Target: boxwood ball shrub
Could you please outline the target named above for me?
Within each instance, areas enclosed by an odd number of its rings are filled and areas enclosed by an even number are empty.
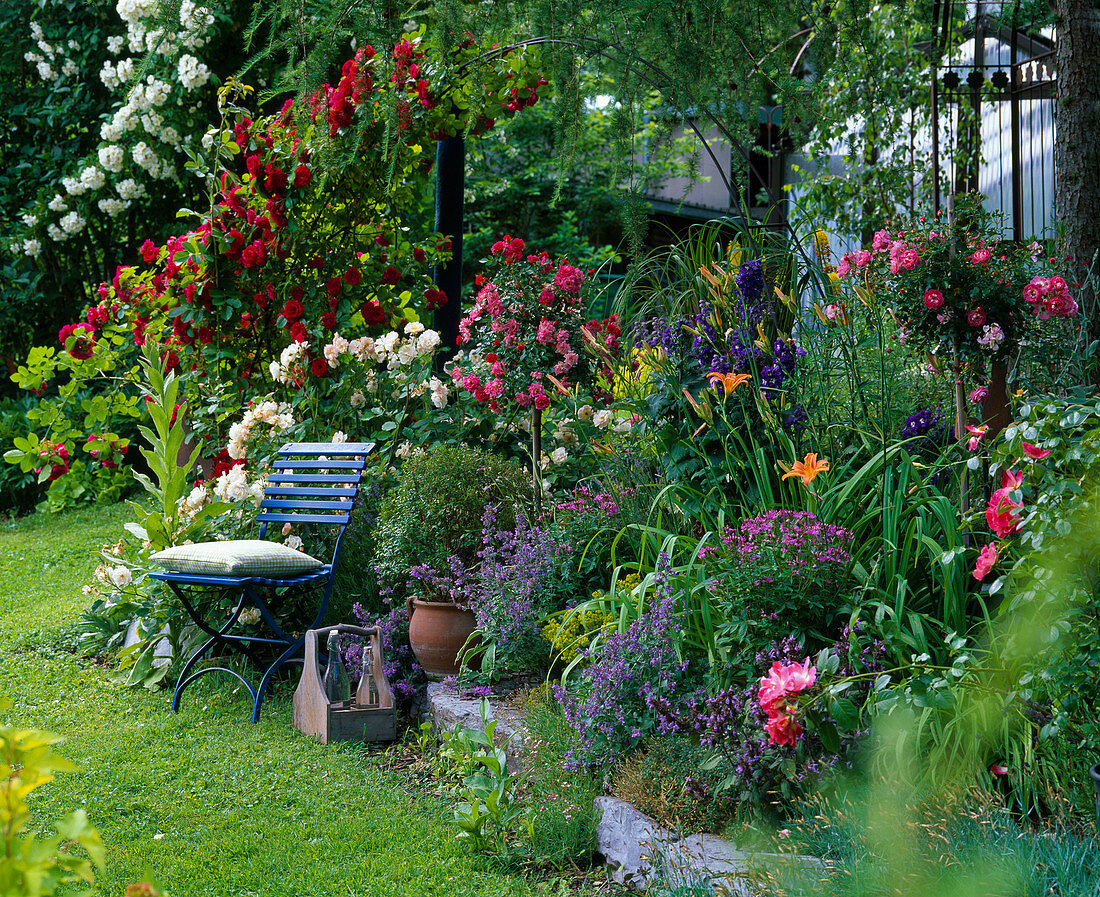
[[[405,598],[409,569],[422,564],[438,570],[451,569],[451,557],[457,557],[466,569],[476,562],[481,544],[483,516],[488,505],[498,506],[496,517],[498,527],[514,529],[517,515],[528,509],[530,493],[530,476],[518,462],[461,444],[446,444],[415,452],[401,467],[398,483],[383,501],[377,523],[375,565],[382,594],[396,602]]]

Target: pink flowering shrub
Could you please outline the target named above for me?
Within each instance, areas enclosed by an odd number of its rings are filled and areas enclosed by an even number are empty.
[[[946,339],[949,345],[957,342],[963,355],[978,363],[997,361],[1012,356],[1043,320],[1075,317],[1079,309],[1065,281],[1040,263],[1040,244],[1024,247],[1000,237],[1000,228],[974,197],[962,198],[952,219],[939,215],[932,219],[921,218],[898,228],[885,227],[874,235],[871,251],[847,253],[838,263],[837,276],[878,292],[891,309],[908,345],[921,352],[934,350]]]
[[[704,545],[698,552],[708,575],[707,586],[723,613],[722,635],[736,643],[746,643],[755,651],[793,631],[804,635],[826,632],[842,606],[851,581],[849,569],[853,533],[843,528],[824,523],[813,513],[774,509],[762,515],[742,520],[738,526],[725,528],[717,545]]]
[[[584,273],[564,260],[554,261],[545,253],[527,254],[522,239],[506,236],[492,247],[492,269],[487,278],[479,279],[481,286],[472,308],[461,320],[458,343],[472,352],[451,370],[456,383],[495,413],[510,408],[546,410],[558,388],[554,379],[566,390],[576,385],[590,386],[598,369],[595,358],[585,351],[584,335],[587,287],[591,286]],[[603,336],[618,350],[618,335],[609,328]]]

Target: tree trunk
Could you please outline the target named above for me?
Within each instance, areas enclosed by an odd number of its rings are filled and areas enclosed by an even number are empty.
[[[1081,283],[1075,294],[1087,319],[1090,339],[1100,339],[1100,310],[1097,306],[1098,297],[1084,277],[1100,246],[1100,69],[1100,2],[1096,0],[1057,0],[1057,29],[1056,74],[1057,96],[1055,157],[1056,181],[1056,219],[1065,225],[1066,251],[1070,259],[1071,282]]]

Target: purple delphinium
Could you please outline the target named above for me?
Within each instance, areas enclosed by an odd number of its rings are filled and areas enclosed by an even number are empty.
[[[639,743],[656,728],[657,719],[651,707],[672,700],[681,689],[686,677],[687,663],[679,658],[681,615],[677,598],[668,588],[668,557],[661,553],[652,604],[624,631],[613,632],[590,656],[590,662],[568,690],[555,686],[555,694],[569,722],[578,735],[577,744],[566,754],[566,768],[577,769],[609,765]]]
[[[909,416],[906,420],[900,433],[901,439],[906,439],[926,436],[940,428],[942,423],[942,416],[938,409],[922,409]]]

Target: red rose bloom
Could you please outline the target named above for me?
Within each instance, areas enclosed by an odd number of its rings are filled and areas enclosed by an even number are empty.
[[[326,330],[331,331],[335,330],[336,320],[336,315],[334,311],[330,311],[322,314],[321,319],[322,325]]]
[[[386,313],[377,301],[373,300],[364,304],[359,310],[363,316],[368,327],[380,325],[386,321]]]
[[[290,299],[285,305],[282,312],[284,318],[289,322],[293,322],[298,320],[304,315],[304,308],[302,302],[296,299]]]
[[[423,249],[419,247],[416,247],[413,252],[414,260],[418,263],[423,264],[426,260],[426,255]]]
[[[296,167],[295,172],[295,176],[293,184],[295,188],[301,188],[309,185],[312,179],[312,171],[310,167],[304,164]]]
[[[351,286],[357,286],[361,281],[361,273],[359,269],[350,265],[344,275],[344,280]]]
[[[394,266],[388,266],[384,271],[381,279],[383,284],[394,285],[399,283],[401,279],[401,274]]]
[[[292,337],[295,342],[304,342],[308,341],[309,334],[304,324],[300,321],[297,321],[292,324],[290,330]]]
[[[339,294],[342,286],[342,279],[338,276],[330,277],[326,282],[326,290],[330,296],[335,296]]]
[[[311,371],[314,376],[319,377],[326,377],[328,373],[328,362],[322,357],[317,357],[312,360],[311,365]]]

